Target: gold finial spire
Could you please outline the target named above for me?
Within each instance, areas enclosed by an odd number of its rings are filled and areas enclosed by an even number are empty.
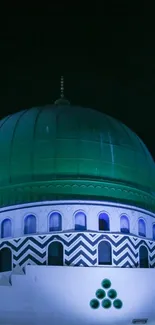
[[[64,98],[64,78],[65,77],[61,76],[60,87],[60,93],[61,91],[60,96],[62,98]]]

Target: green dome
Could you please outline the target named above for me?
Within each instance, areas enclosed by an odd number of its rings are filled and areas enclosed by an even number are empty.
[[[144,207],[154,208],[155,204],[154,200],[155,184],[155,165],[151,156],[146,147],[139,137],[123,124],[113,118],[91,109],[59,103],[43,107],[37,107],[16,113],[0,120],[0,205],[3,206],[27,202],[64,198],[69,199],[73,198],[82,199],[108,200],[133,204]]]

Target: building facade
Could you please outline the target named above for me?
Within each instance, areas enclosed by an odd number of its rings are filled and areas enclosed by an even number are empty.
[[[155,297],[154,272],[155,264],[155,164],[147,148],[137,135],[120,122],[106,115],[88,108],[76,107],[61,99],[49,106],[32,108],[6,117],[0,123],[0,150],[1,154],[0,165],[0,292],[2,297],[0,307],[0,324],[23,325],[30,323],[39,325],[43,323],[57,325],[61,322],[65,325],[88,324],[155,324],[155,314],[152,302]]]

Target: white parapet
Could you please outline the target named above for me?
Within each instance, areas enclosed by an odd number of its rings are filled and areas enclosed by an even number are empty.
[[[20,275],[11,275],[16,278],[10,288],[4,287],[0,287],[0,296],[2,297],[0,305],[0,324],[23,325],[27,324],[40,325],[44,323],[52,325],[89,325],[127,325],[131,324],[133,319],[148,319],[148,325],[155,325],[155,310],[154,306],[155,296],[155,269],[144,269],[96,267],[76,267],[54,266],[27,266],[25,275],[21,277]],[[105,283],[105,279],[109,280],[110,288],[104,287]],[[103,299],[109,299],[111,305],[109,308],[105,308],[109,302]],[[115,291],[109,292],[112,288]],[[92,308],[96,305],[99,308]],[[96,299],[93,304],[92,299]]]

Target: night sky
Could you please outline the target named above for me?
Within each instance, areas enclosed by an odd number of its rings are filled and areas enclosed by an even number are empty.
[[[155,47],[154,8],[150,8],[146,1],[141,3],[141,7],[130,7],[126,2],[108,1],[108,6],[104,1],[102,7],[97,6],[97,2],[85,7],[77,6],[73,1],[71,5],[66,5],[64,0],[64,5],[47,5],[46,9],[38,6],[33,8],[20,8],[14,5],[1,11],[0,48],[0,117],[34,106],[49,104],[59,97],[60,76],[64,74],[65,82],[65,95],[72,104],[91,107],[95,109],[106,113],[122,121],[139,135],[148,147],[155,159],[155,70]]]

